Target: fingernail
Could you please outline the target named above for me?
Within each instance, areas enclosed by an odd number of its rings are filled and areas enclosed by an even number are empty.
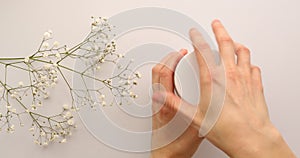
[[[158,93],[154,93],[152,97],[153,101],[157,102],[158,103],[163,104],[165,101],[165,97],[164,93],[156,92]]]
[[[214,19],[216,20],[213,20],[213,24],[216,23],[220,23],[222,22],[218,19]]]

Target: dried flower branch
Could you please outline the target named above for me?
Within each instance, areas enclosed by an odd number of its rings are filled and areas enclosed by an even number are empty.
[[[133,86],[137,85],[136,79],[141,77],[140,73],[133,72],[130,68],[131,61],[126,65],[118,65],[118,60],[125,55],[116,53],[116,45],[115,41],[111,41],[112,37],[111,32],[113,28],[104,18],[92,17],[93,21],[91,27],[91,31],[88,35],[82,42],[69,49],[66,45],[60,45],[56,40],[52,44],[48,44],[52,41],[53,34],[51,30],[45,32],[41,43],[37,51],[29,56],[21,58],[0,58],[0,66],[2,66],[4,71],[4,78],[0,80],[0,131],[3,129],[10,133],[14,133],[15,127],[12,120],[16,118],[21,126],[25,126],[22,122],[21,115],[27,115],[33,121],[29,130],[35,138],[34,142],[40,145],[46,145],[54,141],[62,143],[66,142],[67,136],[72,135],[72,129],[76,127],[73,112],[78,110],[83,106],[89,106],[94,109],[97,105],[103,106],[107,105],[104,90],[107,89],[113,97],[118,98],[117,104],[121,106],[126,98],[135,98],[138,96],[130,91]],[[59,80],[63,81],[69,90],[72,102],[70,107],[64,103],[61,113],[50,116],[44,115],[38,112],[38,109],[43,106],[44,102],[50,95],[50,88],[56,87]],[[82,79],[82,84],[87,86],[87,80],[92,80],[98,83],[97,86],[91,87],[85,86],[80,89],[72,89],[71,82],[65,75],[66,70],[79,75]],[[120,71],[115,75],[104,78],[96,78],[94,74],[101,70],[102,65],[108,63],[115,64]],[[9,83],[10,78],[9,71],[16,71],[16,70],[28,73],[28,81],[19,81],[17,84]],[[85,69],[81,71],[72,68],[63,62],[67,60],[79,60],[85,63]],[[91,94],[96,94],[99,98],[93,98]],[[113,100],[108,105],[113,105]],[[116,80],[119,82],[112,82]]]

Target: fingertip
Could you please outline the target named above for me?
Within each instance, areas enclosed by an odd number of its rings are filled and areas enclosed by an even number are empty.
[[[221,24],[221,21],[218,19],[214,19],[212,22],[212,26],[216,25],[217,24]]]
[[[191,38],[196,35],[200,34],[201,33],[197,30],[199,29],[193,28],[192,27],[189,31],[189,35]]]
[[[185,55],[188,53],[187,49],[180,49],[179,53],[184,56]]]

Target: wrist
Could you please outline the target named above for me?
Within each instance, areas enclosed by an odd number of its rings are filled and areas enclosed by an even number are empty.
[[[236,158],[257,158],[261,157],[268,158],[280,158],[284,157],[289,158],[293,158],[295,157],[284,140],[282,136],[278,130],[272,125],[271,125],[260,131],[256,133],[257,134],[248,138],[250,138],[246,144],[246,145],[241,148],[240,149],[240,150],[236,152],[231,154],[231,157]]]

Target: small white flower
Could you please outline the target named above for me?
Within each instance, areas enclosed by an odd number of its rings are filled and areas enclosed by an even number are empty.
[[[63,104],[63,109],[65,110],[69,110],[70,108],[70,106],[66,104]]]
[[[44,142],[43,145],[44,146],[48,146],[48,142]]]
[[[66,141],[66,138],[63,139],[59,142],[62,143],[66,143],[67,139]]]
[[[65,113],[65,117],[68,118],[70,118],[72,115],[72,113],[68,111],[68,112]]]
[[[53,31],[51,30],[46,31],[51,34],[53,34]]]
[[[31,132],[34,132],[35,128],[33,127],[29,128],[30,133]]]
[[[20,87],[23,87],[24,85],[25,84],[21,81],[18,83]]]
[[[42,44],[43,49],[44,48],[48,48],[49,47],[49,43],[45,42]]]
[[[17,112],[15,108],[10,110],[12,111],[10,112],[16,113]]]
[[[45,136],[47,134],[45,132],[41,132],[40,134],[41,136]]]
[[[60,60],[61,59],[61,55],[58,51],[55,56],[56,56],[56,58]]]
[[[96,68],[96,70],[100,70],[101,67],[98,65]]]
[[[102,58],[98,61],[101,63],[105,62],[105,60],[106,59]]]
[[[49,98],[49,94],[45,94],[44,97],[44,99],[48,99]]]
[[[50,87],[54,88],[56,85],[56,83],[54,82],[52,83],[51,83]]]
[[[24,62],[27,63],[29,63],[29,59],[30,61],[29,56],[28,56],[24,58]]]
[[[130,85],[130,80],[127,80],[125,83],[125,85]]]
[[[102,93],[99,97],[99,99],[103,100],[105,97],[104,93],[103,95]]]
[[[46,32],[45,32],[43,36],[44,36],[44,39],[49,39],[51,36],[52,35],[48,32],[50,31]]]
[[[37,140],[34,140],[34,143],[38,145],[41,143]]]
[[[36,110],[37,108],[35,104],[32,104],[31,107],[32,110]]]
[[[137,78],[141,78],[143,76],[138,72],[135,73],[135,74]]]
[[[53,44],[54,49],[55,48],[59,46],[59,42],[57,41],[56,40]]]
[[[15,126],[16,125],[12,125],[10,126],[11,130],[14,130]]]
[[[48,52],[44,52],[43,54],[43,58],[44,56],[45,58],[49,56],[49,53]]]
[[[7,105],[6,107],[7,109],[11,109],[13,107],[11,105]]]
[[[74,126],[74,120],[73,119],[69,119],[67,122],[68,124],[72,126],[73,124]]]
[[[119,58],[123,58],[125,56],[122,54],[118,54],[117,57]]]
[[[131,83],[133,83],[133,85],[137,85],[137,81],[135,80]]]
[[[103,100],[101,104],[103,105],[101,106],[106,106],[106,102],[104,101]]]

